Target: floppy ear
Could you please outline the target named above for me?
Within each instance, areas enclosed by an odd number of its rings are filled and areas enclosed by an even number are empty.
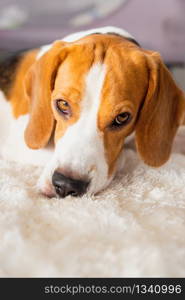
[[[64,47],[65,43],[60,41],[56,41],[53,45],[51,49],[45,53],[42,57],[35,62],[26,75],[25,80],[25,91],[28,97],[30,104],[30,112],[29,121],[27,127],[25,131],[25,141],[28,146],[33,149],[43,148],[48,142],[52,133],[53,128],[54,124],[54,119],[52,114],[51,105],[51,93],[54,86],[55,79],[58,67],[66,55],[66,51],[64,51]]]
[[[143,104],[142,105],[136,127],[136,143],[138,151],[145,163],[152,166],[157,167],[162,165],[168,160],[171,150],[173,140],[179,125],[183,123],[185,112],[185,98],[182,91],[176,85],[170,73],[163,63],[159,54],[155,52],[147,51],[145,54],[147,58],[149,71],[149,85],[147,94]]]

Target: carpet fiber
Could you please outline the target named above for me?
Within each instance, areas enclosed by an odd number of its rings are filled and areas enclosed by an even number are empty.
[[[144,165],[139,159],[135,151],[131,149],[125,150],[126,164],[124,171],[117,176],[108,189],[93,197],[72,198],[70,196],[64,199],[48,199],[36,193],[34,186],[42,169],[29,166],[24,166],[16,163],[0,160],[0,276],[29,277],[47,276],[76,277],[113,277],[118,276],[122,277],[159,276],[170,277],[185,276],[185,156],[181,153],[183,149],[178,148],[176,152],[174,151],[169,162],[161,168],[155,169]],[[185,136],[182,132],[177,141],[185,145]]]

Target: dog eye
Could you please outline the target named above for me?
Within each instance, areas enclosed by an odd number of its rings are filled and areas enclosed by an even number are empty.
[[[62,99],[57,99],[56,102],[56,107],[59,112],[67,116],[69,116],[71,113],[70,107],[67,101],[66,101]]]
[[[126,112],[122,113],[118,115],[117,116],[113,121],[111,125],[111,127],[120,127],[125,125],[128,124],[128,123],[131,119],[131,114],[129,112]]]

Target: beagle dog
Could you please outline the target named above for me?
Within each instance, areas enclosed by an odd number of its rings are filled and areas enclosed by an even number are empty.
[[[43,172],[38,182],[39,190],[48,197],[80,196],[88,192],[92,194],[96,193],[107,187],[119,169],[124,167],[124,154],[123,145],[127,137],[134,133],[137,150],[142,160],[147,164],[154,167],[158,167],[165,163],[169,158],[174,137],[179,126],[184,123],[185,111],[185,98],[183,93],[177,86],[158,53],[143,49],[129,33],[119,28],[111,27],[104,27],[74,34],[43,47],[8,56],[0,62],[0,88],[7,100],[0,99],[0,123],[1,154],[4,158],[43,166]]]

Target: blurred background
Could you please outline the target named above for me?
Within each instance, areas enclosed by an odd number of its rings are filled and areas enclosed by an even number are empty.
[[[46,44],[56,39],[60,39],[70,33],[86,29],[110,25],[121,27],[130,32],[139,42],[145,48],[152,49],[160,52],[165,62],[172,71],[179,84],[185,89],[185,0],[0,0],[0,54],[5,52],[28,48]]]

